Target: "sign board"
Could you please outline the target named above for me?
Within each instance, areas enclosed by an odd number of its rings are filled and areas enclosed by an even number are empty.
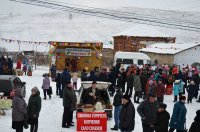
[[[103,112],[81,112],[77,113],[77,131],[80,132],[86,132],[90,131],[91,132],[95,132],[99,131],[102,132],[106,132],[107,130],[107,113]]]
[[[66,55],[69,56],[91,56],[91,49],[87,49],[75,48],[66,48]]]

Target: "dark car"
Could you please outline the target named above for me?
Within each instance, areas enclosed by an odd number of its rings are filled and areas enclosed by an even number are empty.
[[[26,83],[21,81],[19,77],[11,75],[0,75],[0,92],[5,94],[3,95],[5,96],[9,96],[7,97],[12,98],[14,95],[14,90],[17,88],[21,88],[22,94],[24,98],[26,94],[26,86],[25,88]]]

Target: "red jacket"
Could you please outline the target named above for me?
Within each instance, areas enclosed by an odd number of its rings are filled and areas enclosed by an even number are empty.
[[[157,97],[163,97],[165,93],[165,88],[164,84],[159,84],[156,86],[157,92]]]
[[[179,71],[177,67],[175,67],[172,69],[172,74],[175,75],[173,74],[178,74]]]
[[[19,61],[18,60],[16,69],[21,69],[21,62]]]

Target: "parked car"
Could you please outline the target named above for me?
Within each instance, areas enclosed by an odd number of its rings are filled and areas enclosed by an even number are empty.
[[[26,94],[26,86],[25,88],[26,82],[22,82],[19,77],[11,75],[0,75],[0,92],[5,94],[2,96],[8,96],[9,98],[13,98],[14,94],[14,90],[17,88],[21,88],[21,91],[24,98]]]
[[[108,90],[108,89],[111,84],[110,82],[101,82],[97,81],[97,90],[98,88],[100,92],[100,96],[98,102],[100,102],[102,104],[102,108],[103,108],[102,112],[106,112],[108,118],[112,118],[112,108],[113,108],[112,104]],[[94,111],[95,113],[95,106],[93,105],[86,104],[84,100],[84,96],[83,98],[85,92],[86,92],[88,88],[92,86],[92,81],[84,81],[82,82],[81,83],[81,87],[79,91],[79,94],[77,102],[77,112],[92,112]],[[85,109],[87,108],[91,108],[91,111],[86,111]]]

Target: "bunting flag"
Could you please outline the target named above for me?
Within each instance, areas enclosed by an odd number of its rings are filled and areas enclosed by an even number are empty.
[[[21,43],[34,44],[40,45],[41,44],[48,44],[48,42],[41,42],[31,41],[17,40],[10,39],[0,38],[0,41],[8,43],[19,43],[17,44]]]

